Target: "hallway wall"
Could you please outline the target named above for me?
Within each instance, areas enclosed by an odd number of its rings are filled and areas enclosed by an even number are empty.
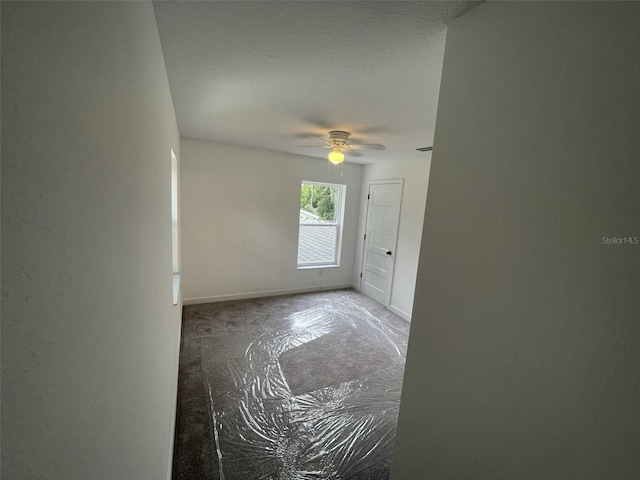
[[[632,480],[640,478],[640,316],[640,62],[640,4],[632,2],[486,2],[451,23],[448,30],[424,229],[392,476],[394,480],[422,478],[468,480],[525,479],[603,479]],[[616,237],[627,241],[606,243]]]
[[[114,480],[167,480],[172,448],[181,306],[172,306],[170,148],[179,153],[179,137],[152,5],[147,2],[2,2],[2,479],[7,480],[75,479]]]

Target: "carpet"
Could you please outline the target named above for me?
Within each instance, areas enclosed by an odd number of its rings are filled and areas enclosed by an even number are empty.
[[[286,351],[278,359],[285,378],[294,396],[333,386],[360,378],[370,373],[386,368],[391,362],[384,349],[357,330],[350,328],[330,333],[302,345]],[[353,360],[356,354],[358,359]]]
[[[409,325],[371,300],[352,290],[345,290],[185,307],[181,356],[178,411],[174,457],[174,480],[193,479],[219,480],[254,479],[386,479],[389,475],[401,389]]]

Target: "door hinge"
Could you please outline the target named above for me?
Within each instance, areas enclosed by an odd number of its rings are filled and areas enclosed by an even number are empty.
[[[362,271],[360,274],[360,278],[362,278]]]
[[[364,240],[366,240],[366,234],[364,234]]]
[[[367,197],[367,199],[370,199],[370,194],[368,194]]]

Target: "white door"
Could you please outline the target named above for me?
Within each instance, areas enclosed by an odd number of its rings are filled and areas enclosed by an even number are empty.
[[[361,292],[386,306],[389,305],[397,235],[403,180],[373,181],[369,183],[367,212],[360,286]]]

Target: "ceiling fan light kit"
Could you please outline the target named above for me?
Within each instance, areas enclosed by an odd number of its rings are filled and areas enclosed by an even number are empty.
[[[332,163],[336,165],[342,163],[344,160],[344,155],[341,151],[340,147],[334,147],[334,148],[328,155],[328,160]]]
[[[345,157],[342,151],[348,149],[347,143],[350,133],[348,132],[335,130],[329,132],[329,142],[333,150],[328,154],[328,160],[333,164],[337,165],[343,162]]]

